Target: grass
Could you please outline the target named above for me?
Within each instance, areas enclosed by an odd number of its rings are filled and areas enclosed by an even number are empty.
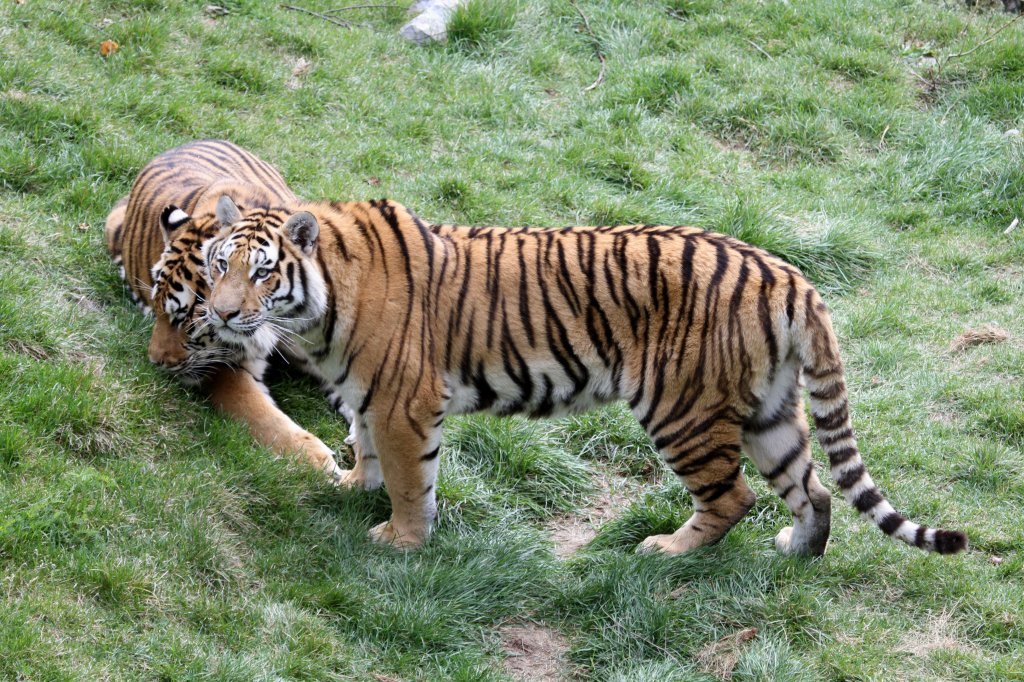
[[[256,0],[221,1],[229,15],[210,18],[200,2],[95,0],[0,4],[0,356],[0,678],[42,680],[505,679],[498,627],[523,618],[560,631],[570,643],[565,670],[586,680],[709,680],[706,652],[721,639],[754,626],[759,635],[735,652],[732,680],[1024,679],[1024,399],[1023,232],[1002,232],[1024,209],[1024,142],[1005,131],[1024,128],[1020,28],[1013,27],[966,55],[1007,19],[992,5],[969,10],[953,0],[755,2],[579,0],[608,63],[604,81],[587,93],[601,68],[575,8],[563,0],[473,1],[457,13],[448,45],[417,48],[394,37],[405,13],[376,7],[346,12],[352,31]],[[840,335],[860,440],[869,468],[895,504],[916,519],[969,532],[972,551],[953,558],[930,557],[892,543],[836,497],[830,552],[817,562],[778,557],[769,541],[789,516],[764,482],[752,478],[759,503],[722,543],[684,557],[635,556],[636,540],[678,526],[691,508],[621,404],[578,417],[542,423],[474,417],[452,421],[443,446],[438,533],[423,551],[404,556],[369,544],[365,530],[388,515],[386,495],[336,492],[315,473],[275,458],[145,361],[149,326],[132,307],[102,247],[102,219],[148,159],[181,141],[211,136],[231,138],[276,164],[301,196],[346,199],[392,196],[431,220],[483,224],[692,223],[734,234],[797,263],[824,289]],[[568,515],[586,515],[602,477],[617,476],[643,492],[570,561],[556,560],[548,533]],[[273,387],[283,409],[325,441],[340,446],[346,431],[309,382],[285,375]],[[992,322],[1010,331],[1005,343],[949,351],[955,335]],[[121,50],[103,59],[98,44],[116,39]],[[311,0],[302,5],[322,12],[338,4]],[[289,86],[300,58],[312,65]]]

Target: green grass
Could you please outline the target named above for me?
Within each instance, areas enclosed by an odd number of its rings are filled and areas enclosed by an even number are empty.
[[[974,9],[949,1],[816,0],[757,2],[578,0],[607,59],[604,82],[585,93],[601,69],[578,14],[567,0],[473,1],[457,13],[448,45],[417,48],[396,38],[403,11],[376,7],[343,13],[352,31],[256,0],[226,0],[227,17],[208,18],[202,2],[94,0],[0,3],[0,607],[0,680],[245,680],[504,679],[499,627],[526,619],[560,631],[569,643],[566,671],[586,680],[710,680],[702,653],[720,639],[754,626],[759,635],[737,651],[732,680],[1023,679],[1024,671],[1024,325],[1024,231],[1002,232],[1024,209],[1024,142],[1004,131],[1024,128],[1024,46],[1018,24],[962,57],[1006,20],[995,5]],[[636,556],[632,546],[645,535],[674,529],[691,512],[687,495],[663,471],[641,431],[621,405],[551,423],[464,417],[450,423],[443,449],[438,530],[427,548],[406,556],[369,544],[365,530],[389,514],[386,494],[339,492],[303,467],[273,457],[146,361],[149,324],[134,310],[102,248],[102,219],[147,160],[177,143],[211,136],[229,138],[276,164],[301,196],[343,199],[393,197],[432,221],[517,225],[634,222],[692,223],[736,235],[793,261],[824,289],[842,344],[860,442],[872,474],[897,506],[923,522],[967,530],[973,549],[957,558],[927,556],[891,542],[837,498],[828,555],[816,562],[779,557],[769,541],[789,519],[784,506],[755,475],[758,505],[720,544],[683,557]],[[556,560],[548,531],[595,501],[601,477],[617,476],[639,491],[589,546],[567,561]],[[340,446],[346,430],[307,380],[283,376],[272,387],[284,410],[327,442]],[[952,352],[949,343],[965,329],[991,323],[1009,330],[1009,341]],[[98,52],[104,38],[122,46],[106,60]],[[324,12],[340,3],[309,0],[302,5]],[[288,86],[300,57],[312,67]]]

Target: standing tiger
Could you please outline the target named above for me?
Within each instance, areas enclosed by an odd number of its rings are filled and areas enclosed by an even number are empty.
[[[217,229],[213,209],[218,198],[227,195],[250,211],[281,209],[298,201],[277,170],[249,152],[227,141],[205,140],[179,146],[154,158],[138,173],[128,196],[118,201],[105,222],[106,245],[136,303],[156,319],[149,346],[149,358],[186,384],[204,386],[216,407],[247,425],[256,440],[278,453],[297,453],[338,480],[346,473],[337,466],[332,450],[316,437],[301,428],[277,408],[261,380],[272,345],[259,345],[267,340],[262,335],[233,344],[219,339],[201,319],[205,313],[206,282],[203,275],[200,243]],[[174,207],[183,206],[192,216]]]
[[[215,209],[222,232],[202,245],[211,295],[205,318],[220,337],[234,343],[282,324],[280,301],[295,312],[293,346],[355,411],[354,427],[361,453],[346,483],[372,488],[385,483],[392,503],[391,519],[371,529],[373,539],[403,547],[417,546],[428,537],[436,513],[435,492],[442,424],[447,415],[482,410],[543,416],[568,413],[622,397],[694,499],[694,513],[675,534],[649,536],[639,548],[675,554],[717,541],[752,507],[756,498],[741,474],[740,454],[743,449],[791,510],[795,524],[780,531],[775,542],[780,552],[822,555],[830,533],[830,495],[814,472],[800,379],[806,378],[819,441],[829,458],[832,475],[848,501],[889,535],[931,552],[954,553],[966,547],[965,534],[919,526],[895,511],[867,474],[852,430],[842,362],[827,308],[812,285],[795,268],[764,251],[731,238],[690,227],[649,226],[571,227],[556,230],[428,226],[399,204],[386,200],[364,203],[303,203],[285,210],[250,210],[223,196]]]

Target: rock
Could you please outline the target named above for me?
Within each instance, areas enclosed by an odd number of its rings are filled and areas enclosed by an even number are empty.
[[[419,12],[419,14],[400,29],[399,34],[403,37],[417,44],[422,45],[432,41],[444,41],[447,37],[447,27],[449,19],[456,8],[467,0],[417,0],[410,9],[412,13]]]

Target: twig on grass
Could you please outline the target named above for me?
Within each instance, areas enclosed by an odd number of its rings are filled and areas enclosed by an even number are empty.
[[[606,60],[600,42],[591,28],[588,19],[576,3],[576,0],[569,0],[569,2],[574,8],[580,16],[583,22],[585,33],[590,37],[595,54],[601,64],[599,73],[597,79],[590,85],[583,89],[583,92],[588,92],[596,88],[603,82],[605,74]]]
[[[335,8],[323,11],[324,16],[352,10],[376,8],[401,9],[402,6],[394,4],[361,4]]]
[[[351,24],[348,22],[334,18],[322,13],[317,12],[301,7],[285,4],[279,6],[284,9],[304,13],[316,17],[333,24],[346,28],[351,28]]]
[[[1012,19],[990,33],[985,39],[969,50],[945,56],[942,63],[948,63],[950,60],[966,56],[976,51],[985,45],[993,41],[997,35],[1017,21],[1021,19],[1024,15],[1019,14]]]
[[[747,42],[752,46],[759,52],[771,61],[775,61],[773,57],[760,46],[752,40],[748,39],[747,38]]]

